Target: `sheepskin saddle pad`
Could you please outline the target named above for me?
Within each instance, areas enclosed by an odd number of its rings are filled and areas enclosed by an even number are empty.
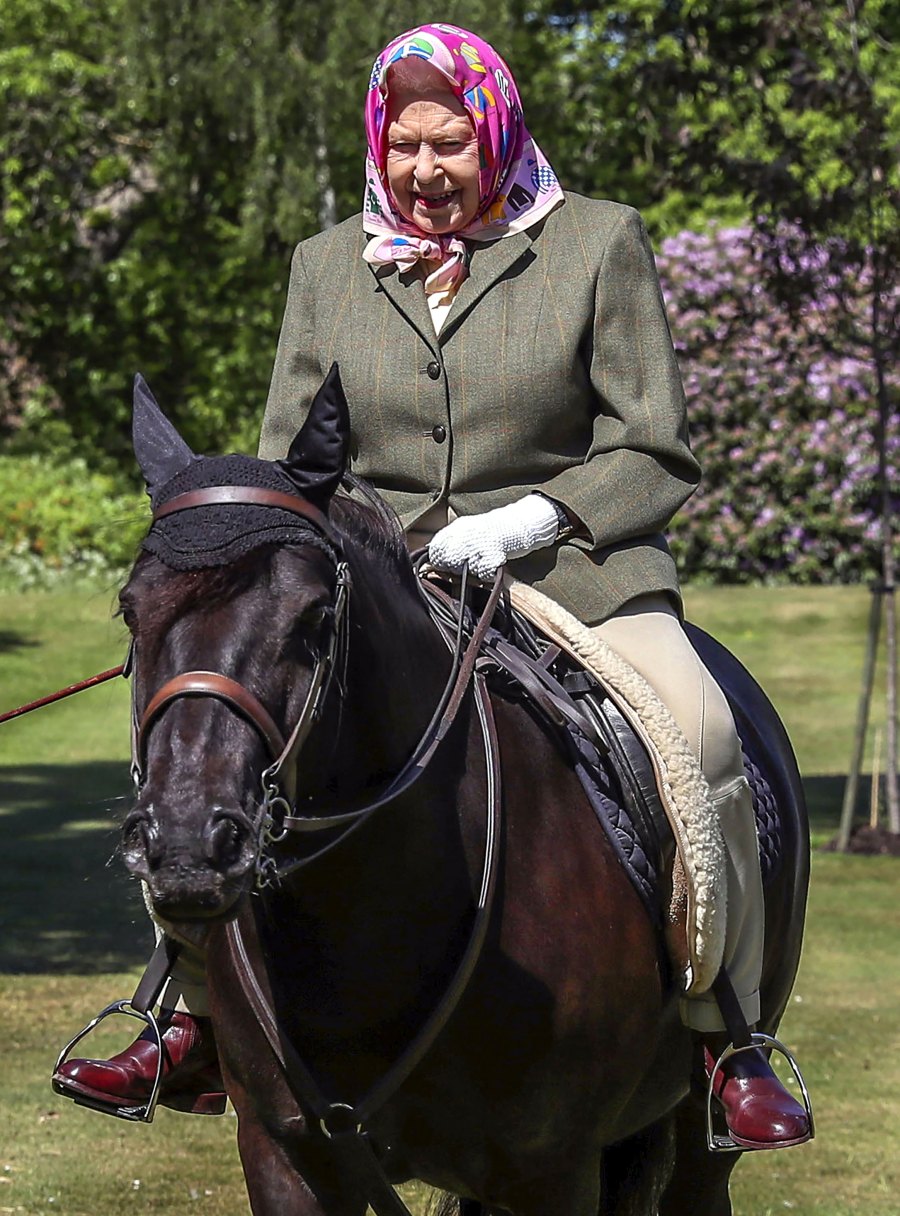
[[[641,741],[652,766],[658,796],[675,841],[675,856],[667,938],[673,962],[683,970],[684,990],[694,996],[710,988],[723,962],[726,909],[726,850],[718,818],[713,807],[709,786],[685,737],[665,705],[642,676],[605,643],[558,604],[530,586],[511,579],[508,588],[512,606],[541,633],[587,670]]]

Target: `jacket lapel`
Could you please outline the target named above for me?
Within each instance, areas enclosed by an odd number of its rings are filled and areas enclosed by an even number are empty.
[[[420,335],[433,352],[437,355],[437,340],[421,280],[414,273],[401,275],[393,265],[372,267],[377,284],[376,290],[384,291],[407,321]]]
[[[527,231],[490,242],[472,242],[469,274],[460,287],[440,334],[440,345],[444,344],[465,317],[494,283],[524,255],[531,252],[532,233]],[[394,266],[372,267],[377,284],[376,290],[384,291],[399,311],[433,351],[437,354],[438,344],[421,281],[414,273],[400,275]]]
[[[471,242],[470,247],[472,251],[469,266],[469,274],[460,287],[440,334],[441,346],[445,343],[465,317],[492,286],[525,254],[531,255],[532,236],[527,230],[490,242]]]

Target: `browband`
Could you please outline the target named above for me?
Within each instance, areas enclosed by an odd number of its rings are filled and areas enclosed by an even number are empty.
[[[154,522],[176,512],[211,505],[246,505],[267,506],[289,511],[309,521],[339,550],[343,547],[339,534],[324,513],[307,501],[295,495],[279,491],[250,486],[213,486],[179,494],[158,507],[153,514]]]

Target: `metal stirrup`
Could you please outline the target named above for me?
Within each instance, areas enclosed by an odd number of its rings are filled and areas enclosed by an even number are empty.
[[[713,1120],[713,1107],[715,1082],[723,1063],[733,1056],[760,1048],[766,1048],[778,1052],[787,1059],[800,1090],[812,1138],[815,1134],[814,1120],[809,1093],[794,1056],[784,1044],[774,1037],[754,1031],[750,1037],[750,1042],[740,1046],[730,1045],[722,1052],[711,1071],[707,1093],[707,1146],[710,1152],[748,1151],[745,1146],[735,1143],[730,1134],[719,1134],[714,1131]],[[776,1143],[773,1148],[779,1147]]]
[[[151,1010],[142,1011],[135,1008],[129,998],[111,1003],[87,1024],[64,1048],[57,1059],[52,1085],[55,1092],[71,1099],[77,1104],[128,1120],[148,1123],[153,1120],[162,1080],[163,1052],[162,1036],[156,1019]],[[157,1066],[155,1079],[148,1100],[132,1105],[123,1105],[112,1098],[106,1100],[81,1093],[56,1080],[55,1075],[66,1061],[76,1045],[92,1031],[99,1023],[112,1014],[124,1014],[142,1021],[152,1029],[157,1049]]]
[[[131,1121],[150,1123],[153,1119],[161,1088],[164,1052],[161,1031],[152,1010],[181,950],[180,944],[163,935],[158,943],[132,997],[111,1003],[78,1032],[63,1049],[56,1062],[52,1086],[55,1092],[71,1099],[79,1105]],[[123,1014],[144,1022],[152,1031],[157,1050],[156,1076],[149,1097],[143,1102],[125,1105],[112,1098],[106,1100],[81,1093],[56,1080],[56,1074],[69,1057],[77,1044],[95,1029],[100,1022],[114,1014]]]

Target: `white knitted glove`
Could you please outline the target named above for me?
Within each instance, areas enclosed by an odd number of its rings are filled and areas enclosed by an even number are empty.
[[[559,517],[551,500],[537,494],[531,494],[509,505],[476,515],[458,517],[435,534],[428,547],[428,559],[437,568],[458,573],[467,560],[471,573],[481,580],[489,580],[508,559],[519,557],[553,543],[559,533]]]

